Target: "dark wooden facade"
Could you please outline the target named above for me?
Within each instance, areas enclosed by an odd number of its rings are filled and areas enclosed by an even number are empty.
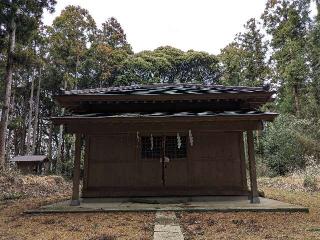
[[[254,88],[193,85],[175,85],[171,86],[155,85],[86,90],[67,91],[56,98],[60,104],[68,109],[71,115],[53,118],[55,124],[64,124],[67,132],[77,134],[75,159],[73,203],[78,204],[79,192],[80,148],[84,142],[84,181],[82,197],[149,196],[183,196],[206,195],[251,195],[252,202],[258,201],[253,144],[253,131],[263,129],[263,120],[272,121],[277,114],[257,111],[259,107],[266,102],[272,100],[272,93],[261,88]],[[247,185],[245,144],[247,144],[250,179],[250,190]],[[244,143],[244,133],[248,135]]]

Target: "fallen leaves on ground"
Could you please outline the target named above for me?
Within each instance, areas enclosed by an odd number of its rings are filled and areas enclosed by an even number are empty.
[[[0,201],[0,239],[7,240],[49,239],[56,240],[70,239],[89,240],[139,239],[143,240],[152,239],[155,213],[76,213],[28,215],[22,212],[28,209],[34,209],[47,204],[64,200],[70,197],[70,184],[57,182],[50,177],[27,176],[22,180],[18,180],[21,186],[12,187],[17,191],[23,191],[26,197],[16,199],[8,199]],[[288,179],[284,177],[279,180],[271,179],[264,179],[258,183],[267,197],[291,203],[309,207],[311,213],[267,213],[263,212],[257,213],[248,212],[236,213],[226,213],[206,212],[196,213],[178,212],[177,215],[184,232],[185,239],[267,239],[320,239],[320,192],[312,192],[301,189],[301,180]],[[59,188],[59,184],[68,185],[65,189]],[[0,179],[0,186],[3,190],[2,184]],[[277,182],[274,186],[270,182]]]
[[[57,196],[63,194],[71,193],[71,183],[67,181],[60,176],[50,175],[46,176],[28,175],[23,175],[16,172],[9,172],[0,174],[0,200],[6,200],[23,198],[28,197],[38,197]]]
[[[320,174],[317,178],[317,189],[312,189],[312,190],[309,188],[304,186],[304,177],[306,177],[302,174],[300,174],[295,173],[287,176],[280,176],[269,178],[271,177],[263,177],[259,179],[259,186],[262,188],[267,187],[276,188],[289,191],[310,192],[319,192],[320,190]]]
[[[2,174],[0,177],[0,239],[3,240],[43,240],[64,240],[62,239],[93,240],[134,239],[152,239],[153,231],[154,214],[142,213],[81,213],[77,214],[73,213],[65,214],[23,214],[25,210],[38,208],[41,206],[68,199],[71,195],[71,184],[59,176],[41,176],[13,174]]]
[[[71,239],[101,240],[126,239],[152,239],[153,230],[154,214],[144,213],[77,213],[55,214],[22,214],[25,209],[33,209],[43,205],[59,201],[64,200],[69,196],[64,196],[64,198],[60,197],[34,198],[30,198],[1,202],[0,209],[0,239],[7,240],[17,239],[22,240],[50,239],[54,240]]]
[[[286,181],[286,177],[282,177],[277,179],[262,179],[263,182],[259,181],[260,188],[265,192],[266,197],[294,204],[309,207],[310,213],[271,213],[261,212],[255,213],[251,212],[227,213],[214,213],[210,212],[196,213],[182,213],[178,215],[180,223],[184,230],[185,239],[209,240],[212,239],[252,239],[256,240],[261,239],[320,239],[320,192],[313,192],[303,189],[302,183],[300,179],[296,180],[291,177]],[[274,187],[271,182],[277,183]]]

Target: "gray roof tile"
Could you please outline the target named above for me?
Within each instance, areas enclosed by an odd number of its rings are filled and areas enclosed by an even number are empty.
[[[73,90],[66,91],[62,90],[61,94],[64,95],[165,95],[188,94],[211,94],[228,93],[232,94],[243,93],[250,93],[269,92],[262,87],[242,87],[238,86],[232,87],[228,86],[228,87],[220,85],[212,85],[190,84],[155,84],[153,85],[140,85],[124,86],[104,88]]]

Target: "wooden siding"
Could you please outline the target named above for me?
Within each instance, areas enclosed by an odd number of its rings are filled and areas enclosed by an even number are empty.
[[[242,181],[241,160],[240,155],[241,155],[239,139],[240,132],[201,132],[195,132],[194,146],[191,149],[190,164],[192,171],[190,174],[192,176],[192,180],[191,184],[194,186],[227,187],[242,187]]]
[[[113,135],[97,136],[90,136],[89,161],[88,188],[93,187],[130,187],[136,185],[137,171],[137,163],[135,153],[135,143],[133,134],[111,134]]]
[[[133,131],[124,132],[110,128],[104,127],[103,133],[91,125],[81,131],[87,131],[86,144],[85,177],[83,193],[84,197],[130,196],[156,196],[179,195],[248,195],[246,180],[242,131],[217,131],[214,127],[210,132],[210,127],[204,130],[193,125],[183,129],[173,123],[167,125],[167,131],[154,125],[137,128]],[[141,159],[140,152],[140,147],[137,136],[137,131],[140,136],[153,134],[163,136],[180,134],[188,136],[189,129],[191,129],[195,145],[191,146],[188,138],[186,159],[172,159],[165,165],[165,186],[162,181],[162,171],[160,159]],[[123,130],[129,130],[127,126],[123,126]]]

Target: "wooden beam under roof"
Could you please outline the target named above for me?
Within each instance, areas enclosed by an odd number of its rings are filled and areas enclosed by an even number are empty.
[[[66,107],[79,104],[82,101],[90,101],[94,102],[101,101],[128,101],[132,102],[139,101],[174,101],[187,100],[191,101],[196,100],[196,101],[203,100],[242,100],[249,101],[253,100],[254,102],[263,104],[270,101],[273,101],[272,97],[273,93],[269,92],[264,92],[262,93],[236,93],[238,94],[230,93],[208,94],[200,94],[194,95],[190,94],[174,95],[91,95],[63,95],[55,96],[55,98],[61,106]]]
[[[82,115],[74,116],[54,117],[50,119],[56,124],[68,124],[85,122],[88,123],[112,123],[116,122],[118,123],[122,123],[153,122],[155,123],[160,122],[173,122],[171,121],[180,122],[200,122],[207,121],[211,122],[220,121],[248,121],[252,120],[257,121],[273,121],[278,114],[274,113],[262,113],[258,114],[248,114],[226,115],[202,116],[171,116],[173,115],[167,116],[137,116],[139,117],[131,116],[126,116],[122,115],[116,116],[80,116]]]

